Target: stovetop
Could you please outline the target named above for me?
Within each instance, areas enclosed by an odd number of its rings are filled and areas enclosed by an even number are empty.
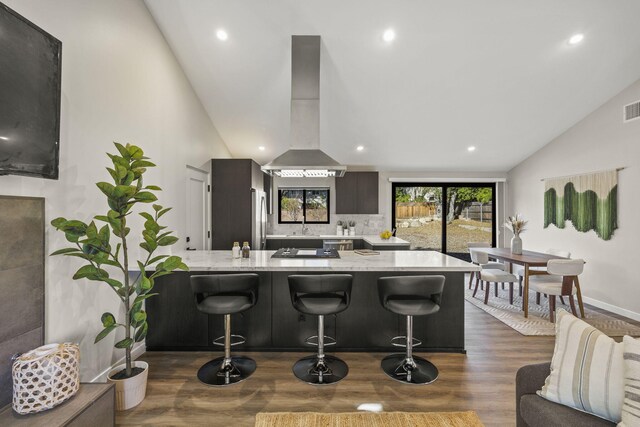
[[[311,259],[336,258],[340,258],[339,252],[335,249],[309,249],[287,248],[281,248],[276,251],[272,256],[272,258],[290,258],[307,259]]]

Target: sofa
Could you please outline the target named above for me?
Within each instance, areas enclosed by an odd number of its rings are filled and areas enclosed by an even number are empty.
[[[537,395],[536,391],[541,389],[550,373],[550,363],[528,365],[519,369],[516,375],[516,427],[568,427],[572,426],[587,427],[610,427],[616,424],[598,417],[547,400]]]

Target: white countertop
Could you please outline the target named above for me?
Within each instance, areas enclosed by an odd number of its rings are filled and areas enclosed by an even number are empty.
[[[436,272],[461,272],[478,271],[479,267],[470,263],[433,251],[381,251],[379,255],[362,256],[350,251],[340,251],[341,259],[274,259],[270,256],[276,251],[251,251],[250,259],[233,259],[230,250],[226,251],[183,251],[172,254],[182,257],[184,262],[193,271],[342,271],[413,271]]]
[[[393,236],[388,239],[383,239],[378,235],[360,235],[352,236],[330,235],[267,235],[266,239],[308,240],[312,239],[333,240],[362,240],[374,246],[409,246],[410,242]]]

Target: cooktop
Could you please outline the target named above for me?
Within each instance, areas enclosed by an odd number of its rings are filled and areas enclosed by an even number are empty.
[[[272,256],[272,258],[305,258],[309,259],[320,258],[340,258],[339,252],[335,249],[309,249],[287,248],[281,248],[276,251]]]

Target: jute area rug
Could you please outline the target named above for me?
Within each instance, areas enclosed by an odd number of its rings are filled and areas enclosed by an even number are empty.
[[[517,283],[514,287],[514,305],[509,304],[508,290],[500,289],[498,298],[494,297],[494,287],[492,283],[488,304],[484,305],[484,291],[478,290],[476,297],[472,297],[472,290],[465,289],[465,299],[469,302],[523,335],[530,336],[555,336],[555,325],[549,321],[549,312],[548,299],[541,295],[541,305],[535,304],[535,292],[530,292],[529,299],[529,317],[525,319],[522,310],[522,298],[518,296]],[[621,336],[628,335],[636,337],[640,336],[640,327],[600,312],[591,309],[585,306],[585,321],[609,336]],[[556,309],[562,308],[570,312],[570,307],[562,305],[557,298]],[[579,312],[576,300],[576,308]]]
[[[288,412],[276,413],[257,413],[255,427],[483,427],[482,423],[474,411],[465,412],[432,412],[428,413],[414,412],[388,412],[374,413],[370,412],[340,413]]]

